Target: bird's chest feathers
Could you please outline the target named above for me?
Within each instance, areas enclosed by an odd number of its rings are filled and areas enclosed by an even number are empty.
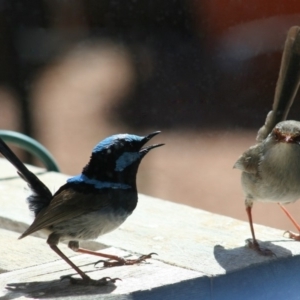
[[[66,211],[73,210],[77,216],[72,217],[72,223],[69,219],[59,222],[49,228],[54,232],[60,235],[62,239],[79,239],[77,240],[93,239],[112,231],[120,226],[132,212],[135,208],[137,204],[137,194],[136,190],[123,185],[106,182],[92,181],[85,182],[82,177],[70,179],[66,185],[58,191],[57,201]]]
[[[105,210],[91,212],[87,214],[84,214],[75,218],[73,223],[67,222],[63,222],[56,225],[51,229],[61,236],[62,239],[73,240],[71,239],[82,240],[95,239],[100,236],[110,232],[118,228],[127,218],[131,214],[124,210],[116,211],[107,210],[103,209]]]
[[[269,171],[271,176],[273,175],[293,177],[298,177],[300,180],[300,146],[296,144],[290,143],[278,143],[272,147],[267,151],[266,151],[260,164],[261,170],[264,171]]]
[[[83,226],[85,229],[81,232],[83,232],[82,237],[85,238],[88,236],[88,239],[92,239],[112,231],[119,227],[127,218],[131,214],[126,211],[122,210],[113,212],[108,210],[109,211],[100,211],[88,214],[80,218]],[[85,226],[89,224],[93,226]]]
[[[300,196],[300,152],[299,145],[291,143],[279,143],[269,148],[265,153],[259,165],[260,173],[262,177],[267,177],[269,182],[272,189],[275,193],[276,188],[280,189],[280,194],[284,194],[289,195],[296,198]]]

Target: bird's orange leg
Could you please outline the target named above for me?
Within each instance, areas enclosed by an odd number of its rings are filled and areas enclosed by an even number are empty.
[[[106,258],[107,258],[114,261],[109,261],[101,260],[96,262],[95,265],[101,262],[103,262],[103,266],[106,267],[110,267],[126,265],[131,265],[140,263],[146,261],[144,260],[151,258],[154,254],[158,255],[156,253],[152,253],[145,255],[143,255],[136,259],[125,259],[121,257],[114,255],[113,255],[97,252],[79,247],[79,243],[76,241],[70,241],[68,245],[70,249],[71,249],[76,252],[98,256]]]
[[[293,217],[284,206],[279,203],[278,204],[282,210],[291,221],[294,225],[300,234],[300,232],[300,227],[296,220]],[[284,234],[286,234],[287,233],[289,238],[299,241],[300,241],[300,235],[299,233],[298,235],[293,233],[289,231],[285,231]]]
[[[274,254],[271,250],[264,248],[262,248],[259,244],[256,239],[253,225],[252,214],[252,205],[246,205],[246,210],[248,217],[250,228],[252,236],[252,242],[251,240],[247,240],[247,243],[249,247],[257,252],[261,255],[268,256],[274,256]]]

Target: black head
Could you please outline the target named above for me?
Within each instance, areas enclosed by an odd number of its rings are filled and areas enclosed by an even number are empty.
[[[129,134],[120,134],[111,136],[98,143],[93,149],[90,161],[87,166],[83,170],[83,174],[91,178],[103,181],[123,183],[131,185],[135,185],[137,170],[142,158],[151,150],[164,144],[156,144],[143,147],[151,138],[160,133],[160,130],[143,137]]]

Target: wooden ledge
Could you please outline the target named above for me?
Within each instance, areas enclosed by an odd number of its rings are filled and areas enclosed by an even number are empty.
[[[135,266],[126,266],[102,270],[94,268],[93,264],[98,258],[85,255],[77,255],[62,244],[61,249],[85,270],[91,271],[91,277],[98,278],[105,276],[120,277],[124,281],[105,287],[92,287],[72,286],[66,281],[59,281],[60,276],[75,273],[49,249],[44,239],[30,236],[22,240],[17,240],[18,234],[12,231],[23,232],[32,221],[26,202],[25,183],[20,179],[0,180],[0,229],[1,254],[0,267],[0,285],[3,299],[11,299],[19,297],[32,298],[54,298],[66,299],[72,296],[82,299],[105,299],[172,299],[298,299],[298,280],[300,280],[300,243],[284,238],[282,231],[255,224],[257,238],[265,242],[261,243],[274,252],[277,257],[262,257],[245,246],[245,239],[251,237],[248,223],[185,206],[139,194],[139,202],[137,208],[124,224],[117,230],[99,238],[88,245],[97,250],[103,248],[109,253],[113,252],[124,255],[133,254],[137,256],[154,252],[159,253],[146,263]],[[39,176],[51,190],[55,191],[69,177],[58,173],[44,173]]]

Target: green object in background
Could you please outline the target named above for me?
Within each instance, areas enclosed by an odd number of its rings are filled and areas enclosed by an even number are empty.
[[[32,154],[32,155],[36,157],[44,164],[48,171],[53,171],[60,172],[59,168],[55,160],[48,150],[45,147],[35,140],[28,136],[17,132],[6,130],[0,130],[0,136],[5,142],[12,143],[25,150]]]

